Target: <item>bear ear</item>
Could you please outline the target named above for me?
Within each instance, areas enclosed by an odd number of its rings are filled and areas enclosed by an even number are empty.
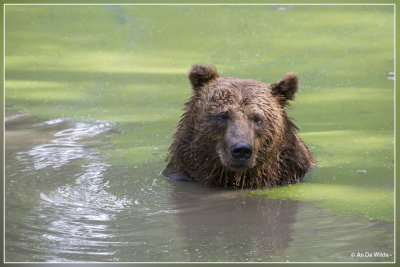
[[[217,70],[214,66],[210,65],[202,64],[198,64],[193,66],[192,66],[189,72],[188,76],[191,83],[193,89],[195,90],[212,81],[213,80],[217,79],[219,76]]]
[[[271,84],[271,91],[273,95],[277,97],[279,101],[283,106],[288,104],[287,100],[293,100],[296,92],[297,92],[299,86],[298,75],[295,73],[286,73],[282,78],[282,79],[277,82]]]

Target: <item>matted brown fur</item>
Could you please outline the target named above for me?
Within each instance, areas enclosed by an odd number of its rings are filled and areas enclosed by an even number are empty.
[[[294,183],[302,179],[315,163],[314,159],[305,144],[296,133],[298,129],[286,113],[284,107],[288,104],[288,100],[293,100],[298,88],[298,76],[293,73],[288,73],[278,82],[267,84],[253,80],[219,76],[214,66],[198,64],[192,67],[188,74],[193,90],[193,95],[185,105],[185,109],[169,150],[168,163],[163,175],[176,179],[182,179],[193,180],[201,183],[231,187],[254,188],[279,186]],[[245,160],[233,157],[232,147],[239,143],[248,145],[251,149],[251,156]]]

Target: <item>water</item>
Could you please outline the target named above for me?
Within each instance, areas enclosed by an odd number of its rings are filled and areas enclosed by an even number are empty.
[[[195,183],[170,181],[160,175],[159,163],[132,169],[113,166],[101,150],[109,145],[107,141],[109,136],[114,134],[113,124],[103,121],[76,122],[65,118],[46,121],[24,114],[6,111],[6,155],[6,169],[5,260],[11,262],[36,261],[59,262],[166,262],[262,262],[281,261],[366,262],[393,261],[393,223],[367,220],[354,216],[333,216],[325,209],[316,208],[313,203],[278,199],[269,199],[263,196],[250,196],[247,190],[231,190],[201,186]],[[362,257],[358,252],[383,252],[390,256]]]
[[[115,5],[111,6],[7,5],[5,9],[5,106],[49,119],[45,120],[8,110],[6,115],[6,208],[5,249],[7,261],[128,261],[235,261],[334,261],[392,261],[394,216],[394,11],[394,6],[306,6],[157,6]],[[204,187],[196,184],[173,182],[161,176],[168,147],[182,112],[182,106],[192,93],[186,72],[194,63],[208,63],[216,66],[221,76],[242,77],[274,83],[290,70],[299,73],[301,87],[288,111],[301,130],[300,135],[318,161],[304,183],[269,190],[247,191]],[[367,253],[382,252],[381,256],[367,257]]]

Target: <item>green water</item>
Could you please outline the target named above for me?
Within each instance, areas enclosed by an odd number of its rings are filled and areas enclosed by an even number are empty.
[[[305,140],[318,163],[302,183],[282,188],[252,191],[250,195],[265,195],[269,200],[284,199],[303,201],[334,215],[353,216],[358,221],[394,222],[394,91],[390,73],[394,71],[394,15],[392,6],[5,6],[6,50],[6,110],[20,110],[43,119],[68,118],[77,121],[94,122],[99,120],[113,123],[113,133],[99,149],[114,169],[129,170],[130,176],[110,181],[112,194],[129,196],[127,189],[116,184],[127,184],[134,179],[164,179],[159,174],[165,166],[164,159],[177,123],[182,112],[181,107],[191,94],[186,74],[191,65],[198,63],[214,64],[221,75],[249,78],[270,82],[279,80],[284,73],[292,71],[299,73],[301,87],[296,99],[288,111],[301,130],[300,135]],[[286,254],[294,257],[302,251],[294,249]],[[182,256],[181,260],[194,259]],[[296,248],[296,241],[290,246]],[[317,260],[328,259],[321,256]]]

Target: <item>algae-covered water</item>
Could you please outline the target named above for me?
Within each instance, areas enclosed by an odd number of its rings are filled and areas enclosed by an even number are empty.
[[[392,262],[394,258],[394,26],[394,6],[275,6],[141,6],[97,5],[41,6],[7,5],[5,9],[5,102],[6,106],[5,125],[5,259],[10,262],[43,261],[194,262],[198,261],[227,262],[315,261],[322,262]],[[301,89],[288,111],[300,129],[300,133],[318,162],[304,182],[286,187],[252,191],[207,187],[192,183],[174,182],[161,176],[167,151],[184,103],[191,94],[186,72],[194,63],[210,63],[216,66],[221,76],[236,76],[271,82],[279,80],[284,73],[294,71],[300,75]]]

